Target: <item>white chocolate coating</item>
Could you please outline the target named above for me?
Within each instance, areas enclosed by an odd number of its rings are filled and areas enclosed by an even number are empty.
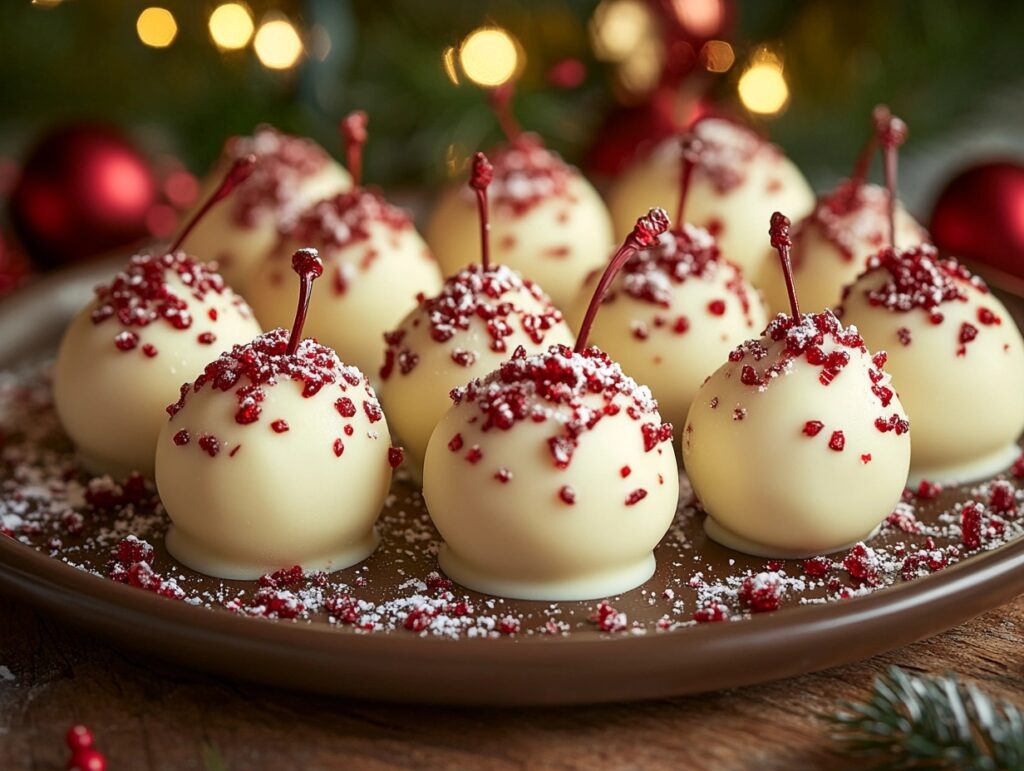
[[[902,311],[871,304],[865,293],[888,284],[892,274],[877,264],[850,287],[843,304],[843,319],[857,325],[870,346],[885,347],[889,353],[888,368],[911,421],[913,449],[911,475],[914,481],[925,479],[943,484],[975,481],[1005,469],[1021,452],[1015,444],[1024,429],[1024,342],[1011,314],[977,279],[940,272],[953,283],[965,299],[944,301],[932,309],[917,307]],[[965,323],[975,330],[975,338],[963,344],[960,339]],[[924,247],[925,259],[934,267],[938,262],[934,249]],[[934,312],[942,315],[939,324],[929,321]],[[985,311],[991,313],[987,324],[979,320]]]
[[[440,294],[421,303],[403,320],[391,337],[400,339],[389,347],[392,366],[381,379],[380,396],[387,409],[391,425],[404,447],[410,468],[417,474],[421,470],[429,438],[438,422],[451,406],[450,391],[494,370],[520,346],[530,353],[543,351],[551,344],[572,345],[573,336],[561,316],[538,286],[527,281],[507,267],[495,265],[489,275],[474,266],[451,277]],[[454,332],[448,340],[435,340],[432,318],[444,325],[451,320],[448,314],[438,315],[438,305],[448,303],[464,312],[474,304],[492,309],[502,304],[511,304],[506,319],[510,332],[497,351],[486,321],[475,313],[465,313],[465,329],[456,324],[446,324]],[[493,294],[484,290],[485,283]]]
[[[547,154],[547,164],[557,163],[556,171],[566,187],[562,194],[539,196],[538,191],[549,190],[550,180],[535,181],[519,177],[517,168],[509,168],[500,149],[494,157],[494,181],[490,188],[491,263],[507,265],[541,286],[559,308],[566,308],[589,273],[602,265],[613,246],[611,218],[603,201],[591,184],[576,170],[561,163],[560,159],[541,147],[530,152]],[[445,274],[450,275],[480,260],[479,226],[475,199],[471,190],[461,185],[443,193],[429,222],[426,237]]]
[[[871,355],[864,348],[841,345],[834,334],[826,334],[818,345],[824,354],[846,353],[850,360],[826,386],[821,383],[822,366],[812,365],[803,355],[788,360],[782,354],[788,342],[784,333],[777,341],[765,336],[740,348],[748,350],[743,359],[726,361],[701,388],[691,408],[682,440],[683,462],[696,494],[707,513],[706,533],[727,546],[761,556],[795,558],[833,552],[870,535],[898,502],[906,484],[910,459],[910,438],[903,425],[899,430],[879,430],[875,420],[906,420],[898,398],[892,395],[887,407],[873,390],[872,370],[880,388],[890,388],[889,377],[874,368]],[[762,385],[742,383],[743,368],[752,366],[758,376],[774,363],[782,363],[781,371]],[[814,436],[804,432],[808,420],[823,424]],[[797,339],[815,329],[808,315]],[[842,449],[831,448],[840,444],[833,435],[842,431]],[[755,348],[767,354],[752,354]]]
[[[830,206],[829,202],[847,193],[843,185],[819,201],[814,211],[794,228],[792,252],[793,273],[801,308],[809,312],[838,307],[844,287],[856,279],[863,271],[868,257],[889,241],[888,195],[884,188],[869,184],[860,187],[857,205],[849,207]],[[790,306],[783,276],[778,270],[765,270],[761,281],[770,313],[787,312]],[[906,211],[901,203],[897,202],[896,219],[896,244],[901,245],[917,244],[927,239],[927,233]],[[776,255],[771,249],[769,259]]]
[[[235,137],[228,141],[221,159],[204,181],[196,208],[202,204],[220,183],[233,161],[249,153],[256,155],[257,164],[249,178],[208,212],[183,243],[183,248],[203,260],[217,263],[218,269],[231,286],[244,294],[250,271],[278,244],[278,228],[283,221],[314,203],[351,187],[350,175],[321,148],[310,140],[285,135],[268,126],[260,126],[251,137]]]
[[[260,419],[243,425],[235,420],[238,388],[250,382],[244,378],[226,392],[208,384],[187,394],[182,407],[163,427],[157,447],[156,480],[160,497],[173,523],[167,537],[167,547],[175,558],[199,572],[227,579],[251,579],[296,563],[306,570],[336,571],[365,559],[378,545],[374,525],[389,489],[392,473],[388,457],[390,442],[386,419],[371,421],[361,402],[375,402],[372,390],[356,369],[338,364],[336,368],[358,376],[361,385],[328,383],[311,397],[303,396],[303,382],[279,375],[273,383],[263,385]],[[339,396],[350,398],[356,409],[350,417],[343,417],[334,405]],[[213,457],[200,445],[203,434],[217,438],[219,450]],[[279,433],[272,427],[276,420],[285,420],[289,429]],[[175,435],[184,430],[188,433],[188,443],[176,443]],[[312,350],[310,339],[300,344],[300,356]],[[340,439],[345,447],[340,456],[335,452],[334,443]],[[352,426],[351,436],[343,427]]]
[[[574,419],[573,408],[534,395],[528,398],[528,410],[547,416],[541,423],[527,417],[506,430],[496,427],[484,431],[480,403],[462,399],[443,417],[430,439],[424,469],[424,496],[430,515],[446,543],[439,557],[442,569],[456,582],[478,591],[531,600],[585,600],[612,595],[634,588],[652,576],[655,565],[652,551],[673,521],[678,499],[678,468],[667,434],[646,449],[641,422],[661,423],[647,392],[630,381],[627,386],[647,404],[639,421],[627,415],[627,408],[636,403],[630,394],[578,394],[574,406],[600,411],[609,403],[621,408],[617,414],[603,416],[592,429],[582,432],[567,468],[557,467],[548,440],[562,432],[565,423]],[[563,487],[571,488],[575,500],[570,504],[560,496]],[[467,458],[475,446],[482,455],[475,464]],[[511,476],[505,483],[495,477],[504,469]],[[454,436],[460,436],[461,447],[451,450]],[[642,489],[645,497],[626,503]],[[525,361],[541,362],[541,355]]]
[[[751,282],[759,286],[766,261],[765,234],[771,214],[779,210],[795,221],[811,211],[814,205],[814,194],[799,169],[775,147],[739,125],[722,119],[710,118],[695,123],[694,132],[704,145],[702,155],[693,171],[682,220],[708,229],[716,238],[723,253],[740,267]],[[609,202],[616,233],[624,235],[631,230],[637,217],[656,205],[674,211],[679,197],[681,160],[679,140],[671,137],[622,174],[609,194]]]
[[[684,227],[690,244],[689,248],[671,232],[661,235],[657,249],[662,256],[669,255],[660,267],[653,249],[638,253],[616,277],[596,318],[589,339],[613,357],[628,375],[650,387],[664,419],[672,423],[679,436],[697,390],[709,374],[715,370],[737,344],[764,328],[767,319],[759,293],[745,280],[735,264],[720,258],[713,239],[703,229]],[[581,290],[570,312],[570,323],[577,329],[586,312],[600,275],[594,272]],[[679,259],[673,271],[672,257],[685,250],[703,255],[698,261]],[[641,261],[651,265],[650,272],[638,270]]]
[[[325,226],[308,232],[293,232],[256,266],[247,284],[246,295],[257,316],[266,328],[289,326],[294,315],[298,278],[291,269],[290,257],[298,248],[316,247],[324,262],[324,280],[320,282],[317,301],[311,304],[305,327],[306,333],[337,351],[344,360],[375,377],[383,358],[383,335],[397,325],[417,305],[416,294],[434,295],[441,289],[442,281],[438,266],[425,243],[406,217],[400,229],[380,220],[361,218],[358,227],[365,237],[344,240],[340,245],[324,235],[339,218],[317,217]],[[312,208],[333,210],[332,198],[318,204]]]
[[[97,297],[76,315],[63,336],[54,369],[54,399],[64,429],[74,443],[85,465],[93,472],[123,477],[134,470],[152,477],[157,437],[167,418],[166,407],[177,398],[180,386],[223,349],[250,340],[261,331],[248,306],[227,287],[207,291],[198,299],[171,268],[161,272],[168,289],[185,302],[185,311],[193,320],[187,329],[176,329],[167,319],[157,319],[144,326],[122,324],[115,315],[95,323],[92,318],[105,303]],[[134,336],[134,347],[122,351],[115,342],[120,334],[128,341]],[[157,257],[134,257],[128,268],[139,261],[161,260]],[[209,343],[200,342],[200,335],[213,334]],[[190,261],[181,252],[170,259]]]

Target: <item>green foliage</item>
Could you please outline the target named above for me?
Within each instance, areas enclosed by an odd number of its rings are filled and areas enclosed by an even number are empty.
[[[1024,719],[1013,705],[994,701],[976,686],[962,682],[956,676],[936,677],[911,674],[891,666],[885,675],[876,679],[871,696],[862,703],[843,702],[837,712],[821,716],[835,727],[834,737],[843,751],[881,768],[906,769],[962,769],[966,771],[1012,771],[1024,768]]]

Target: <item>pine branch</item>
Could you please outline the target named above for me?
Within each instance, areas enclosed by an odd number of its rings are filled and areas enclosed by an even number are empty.
[[[1006,702],[996,702],[976,686],[962,682],[954,675],[939,677],[912,675],[893,665],[886,674],[876,679],[870,699],[860,703],[842,701],[836,713],[820,715],[836,728],[833,738],[845,752],[873,764],[877,768],[910,769],[963,769],[967,771],[992,771],[1024,769],[1024,719],[1016,707]]]

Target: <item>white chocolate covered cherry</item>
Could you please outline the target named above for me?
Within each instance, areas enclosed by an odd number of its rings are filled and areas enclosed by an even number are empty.
[[[268,125],[259,125],[251,136],[234,136],[227,141],[220,158],[203,189],[212,188],[215,180],[219,180],[228,166],[238,158],[253,155],[257,160],[256,168],[248,180],[231,194],[225,205],[217,208],[183,242],[184,249],[208,261],[216,261],[220,271],[231,286],[244,294],[250,271],[278,242],[278,227],[285,220],[317,201],[350,188],[351,182],[348,173],[319,145],[312,140],[285,134]]]
[[[779,314],[760,337],[737,347],[701,388],[693,402],[682,437],[683,461],[694,491],[707,515],[704,529],[713,540],[734,549],[759,556],[796,558],[837,551],[870,536],[899,500],[907,481],[910,458],[909,424],[889,375],[884,371],[885,353],[871,354],[854,327],[844,328],[830,311],[800,315],[793,293],[792,315]],[[788,220],[773,218],[772,241],[784,250]]]
[[[922,245],[904,250],[885,249],[868,261],[866,270],[846,291],[842,307],[843,321],[857,325],[869,346],[887,348],[889,355],[888,367],[913,426],[911,475],[914,482],[924,479],[938,483],[969,482],[989,476],[1009,466],[1020,453],[1016,443],[1024,428],[1024,342],[1011,314],[982,281],[953,259],[940,259],[934,247]]]
[[[703,145],[681,220],[705,228],[716,238],[723,254],[738,265],[753,284],[759,285],[763,270],[769,262],[758,229],[750,224],[767,221],[772,211],[790,211],[794,217],[802,217],[814,207],[814,193],[797,167],[776,147],[739,124],[718,117],[705,117],[695,122],[689,132]],[[675,199],[679,186],[681,149],[677,137],[665,141],[623,173],[608,196],[616,233],[627,233],[637,215],[653,206],[662,206]]]
[[[588,274],[601,266],[613,243],[611,220],[604,202],[579,171],[569,166],[534,134],[518,134],[494,151],[494,181],[491,191],[491,234],[495,262],[509,266],[542,287],[558,307],[565,308],[572,300]],[[425,235],[445,274],[450,275],[478,258],[477,224],[472,193],[462,186],[444,192],[431,218]]]
[[[430,514],[445,542],[438,559],[443,570],[458,583],[481,592],[534,600],[583,600],[627,591],[649,579],[655,568],[654,548],[672,523],[678,499],[678,470],[671,444],[672,426],[663,422],[649,390],[630,379],[603,351],[586,345],[586,335],[603,293],[614,274],[635,250],[647,245],[668,227],[667,217],[660,210],[641,220],[600,281],[575,349],[554,345],[545,352],[528,356],[521,348],[495,371],[451,392],[454,404],[437,425],[428,444],[424,467],[424,498]]]
[[[361,165],[361,149],[365,134],[365,114],[357,111],[344,121],[354,187],[314,204],[282,227],[280,242],[273,250],[256,264],[246,285],[246,296],[265,329],[288,325],[293,310],[296,280],[288,261],[297,248],[316,247],[324,262],[326,275],[317,302],[311,306],[305,329],[310,335],[337,351],[343,359],[367,373],[376,373],[382,361],[382,335],[396,326],[417,304],[417,296],[432,296],[441,289],[442,278],[436,262],[406,211],[389,204],[378,191],[362,187],[358,176]]]
[[[380,396],[387,409],[393,429],[404,445],[414,473],[421,470],[426,447],[434,427],[450,406],[450,390],[494,370],[521,346],[527,353],[540,352],[552,344],[571,344],[572,337],[561,313],[538,286],[505,265],[491,265],[486,191],[491,182],[492,167],[483,153],[476,153],[470,187],[477,192],[480,223],[480,249],[473,262],[447,279],[438,293],[419,299],[417,307],[392,331],[385,336],[387,346],[380,374]]]
[[[323,269],[314,250],[299,250],[294,263],[302,278],[302,297],[291,333],[279,328],[228,351],[207,365],[195,381],[184,385],[158,440],[155,482],[172,524],[166,543],[174,558],[195,570],[223,579],[252,579],[281,568],[299,565],[305,570],[337,570],[361,561],[374,550],[379,539],[373,527],[389,489],[393,468],[401,461],[401,451],[391,447],[388,427],[370,384],[357,368],[344,365],[333,350],[311,339],[299,340],[312,280]]]

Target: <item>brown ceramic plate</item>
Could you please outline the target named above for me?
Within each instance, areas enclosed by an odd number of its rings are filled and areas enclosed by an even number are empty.
[[[985,549],[967,550],[962,545],[956,504],[989,495],[989,485],[947,490],[931,500],[907,499],[902,527],[891,523],[870,544],[876,551],[877,580],[858,580],[843,554],[833,555],[823,578],[808,576],[800,562],[768,563],[720,548],[704,538],[699,514],[683,502],[676,525],[658,549],[658,572],[645,586],[610,600],[605,631],[591,619],[600,603],[541,603],[499,601],[452,587],[422,585],[435,568],[436,539],[416,490],[400,481],[381,521],[383,548],[362,566],[304,582],[295,592],[305,600],[305,611],[295,620],[252,618],[259,590],[255,582],[221,582],[195,574],[174,563],[162,546],[163,516],[153,505],[138,502],[131,518],[123,510],[85,509],[86,535],[64,535],[60,548],[50,542],[59,524],[40,517],[40,526],[16,539],[0,537],[0,580],[20,597],[111,641],[189,666],[232,677],[347,696],[411,702],[489,705],[550,705],[668,697],[788,677],[862,659],[945,630],[1024,592],[1024,528],[1014,519]],[[69,315],[84,302],[91,284],[111,270],[107,263],[42,280],[0,306],[0,371],[49,357]],[[199,607],[107,579],[108,564],[125,527],[148,539],[156,547],[155,569],[179,583]],[[781,575],[781,610],[751,614],[736,595],[745,575],[768,570]],[[325,611],[323,598],[351,596],[370,609],[352,625]],[[711,596],[721,601],[732,621],[694,624],[691,617]],[[9,456],[0,469],[5,499],[19,497]],[[426,598],[426,630],[409,621],[421,597]],[[70,463],[66,443],[57,436],[55,454]],[[53,422],[44,403],[32,420]],[[1018,321],[1024,302],[1008,297]],[[358,629],[368,617],[375,631]],[[89,527],[104,534],[88,538]]]

